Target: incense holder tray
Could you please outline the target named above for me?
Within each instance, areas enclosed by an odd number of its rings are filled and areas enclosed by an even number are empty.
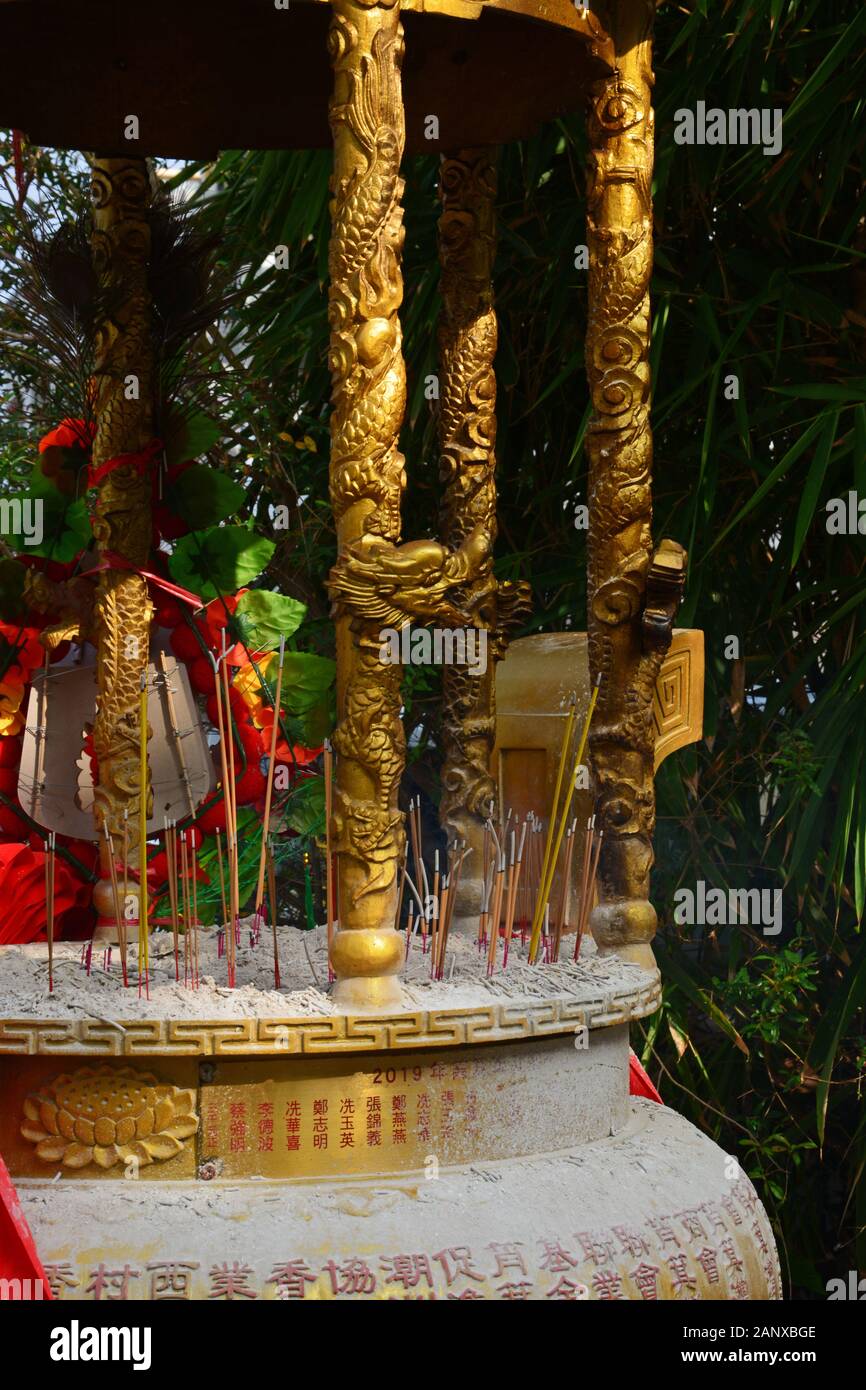
[[[343,1013],[295,1018],[106,1020],[91,1018],[0,1020],[0,1145],[55,1291],[61,1299],[615,1299],[763,1299],[780,1297],[779,1267],[771,1228],[754,1188],[732,1159],[670,1108],[629,1095],[629,1023],[659,1006],[659,975],[629,965],[622,985],[581,1001],[555,992],[542,966],[533,995],[494,1001],[479,989],[477,1004],[414,1009],[359,1016]]]

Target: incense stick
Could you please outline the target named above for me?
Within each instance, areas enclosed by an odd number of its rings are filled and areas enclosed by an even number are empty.
[[[600,689],[600,676],[591,694],[573,769],[564,803],[552,853],[546,875],[542,874],[542,880],[530,942],[529,964],[535,963],[541,926],[541,917],[548,901],[554,872],[561,844],[571,811],[571,805],[588,736],[591,721]]]
[[[177,891],[177,848],[175,822],[165,818],[165,835],[170,907],[171,912],[176,981],[179,980],[179,933]]]
[[[147,854],[147,822],[148,780],[147,746],[148,736],[147,703],[148,699],[147,682],[147,671],[141,673],[140,696],[140,790],[139,823],[139,973],[141,958],[143,953],[146,996],[149,1000],[149,954],[148,921]]]
[[[220,837],[220,828],[216,827],[215,831],[220,887],[221,901],[223,916],[223,923],[226,924],[228,917],[228,911],[226,899],[222,844]]]
[[[229,889],[229,907],[232,901],[231,889],[232,867],[232,802],[228,768],[226,723],[223,707],[220,661],[211,654],[211,661],[214,668],[218,729],[219,735],[222,783],[226,818],[226,844],[230,884]],[[228,984],[230,988],[234,988],[235,976],[234,920],[229,912],[226,917],[225,925],[226,939],[225,937]]]
[[[330,740],[326,739],[324,745],[325,809],[326,873],[326,904],[329,977],[332,973],[330,960],[335,928],[334,899],[334,871],[331,842],[332,797],[333,783],[333,755]]]
[[[49,847],[45,865],[46,873],[46,897],[47,919],[46,923],[48,947],[49,988],[49,993],[53,993],[53,958],[54,936],[55,902],[55,872],[56,832],[49,831],[48,843]]]
[[[279,960],[277,928],[277,908],[275,863],[272,846],[269,841],[267,848],[267,860],[268,888],[272,921],[272,929],[275,989],[279,989],[281,984]]]
[[[279,647],[279,660],[274,701],[274,716],[271,734],[262,831],[262,840],[257,881],[255,905],[256,916],[260,914],[264,892],[264,882],[268,845],[268,840],[274,777],[276,746],[278,739],[285,646],[285,637],[281,635]]]

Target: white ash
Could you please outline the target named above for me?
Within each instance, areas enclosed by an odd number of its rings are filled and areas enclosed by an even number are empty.
[[[138,952],[133,942],[128,947],[128,987],[123,987],[119,947],[112,946],[110,968],[104,969],[105,947],[94,944],[89,976],[82,961],[82,943],[56,943],[54,950],[54,992],[49,994],[47,944],[0,947],[0,1018],[91,1018],[106,1022],[157,1018],[218,1019],[256,1017],[294,1018],[343,1012],[330,996],[325,928],[310,932],[282,926],[277,931],[281,987],[274,988],[273,931],[265,924],[254,947],[250,945],[251,918],[243,924],[237,955],[237,988],[228,988],[226,958],[218,954],[216,929],[201,929],[199,936],[200,981],[197,990],[183,985],[183,939],[180,945],[180,984],[176,980],[172,933],[154,932],[149,944],[149,997],[138,989]],[[529,966],[526,961],[526,948],[513,941],[507,970],[503,970],[501,948],[493,976],[488,978],[486,956],[468,936],[450,937],[442,982],[430,980],[430,954],[423,955],[420,938],[415,938],[401,976],[408,1008],[443,1009],[564,996],[575,1002],[596,1000],[650,983],[651,974],[614,956],[598,957],[592,941],[582,943],[580,962],[572,962],[573,938],[563,941],[563,955],[570,957],[556,964]]]

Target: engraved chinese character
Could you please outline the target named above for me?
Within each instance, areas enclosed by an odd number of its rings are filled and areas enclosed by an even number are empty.
[[[433,1279],[429,1259],[425,1254],[402,1254],[391,1257],[380,1257],[380,1265],[383,1270],[391,1271],[385,1281],[386,1284],[401,1283],[404,1288],[416,1287],[423,1278],[429,1288],[433,1288]]]
[[[561,1273],[577,1266],[579,1261],[568,1252],[558,1241],[544,1239],[541,1243],[543,1250],[542,1258],[539,1263],[539,1268],[553,1273]]]
[[[127,1264],[116,1270],[108,1270],[104,1264],[100,1263],[95,1270],[91,1270],[91,1281],[84,1293],[92,1293],[94,1300],[103,1300],[110,1301],[127,1300],[129,1296],[129,1280],[140,1277],[140,1271],[132,1268]]]
[[[276,1298],[283,1300],[294,1300],[306,1298],[306,1283],[316,1284],[317,1278],[303,1259],[297,1259],[272,1265],[272,1275],[268,1278],[267,1283],[276,1285]]]
[[[643,1300],[650,1301],[658,1300],[658,1278],[660,1271],[658,1266],[644,1261],[629,1273],[640,1293]]]
[[[667,1257],[666,1262],[671,1270],[672,1276],[672,1289],[675,1297],[683,1297],[693,1300],[696,1296],[696,1278],[689,1271],[687,1254],[685,1252]]]
[[[228,1301],[239,1297],[254,1299],[258,1297],[257,1293],[248,1287],[248,1281],[253,1272],[250,1267],[235,1260],[230,1267],[227,1262],[212,1266],[209,1276],[212,1291],[208,1295],[208,1299],[224,1299]]]
[[[150,1287],[150,1298],[155,1301],[166,1300],[188,1300],[190,1296],[192,1271],[199,1269],[199,1263],[190,1261],[176,1261],[172,1262],[149,1262],[146,1267],[151,1272]]]
[[[528,1273],[524,1259],[518,1248],[523,1242],[491,1242],[487,1247],[493,1254],[496,1260],[496,1268],[491,1278],[495,1279],[503,1275],[510,1269],[515,1269],[525,1275]]]
[[[80,1286],[80,1280],[75,1277],[75,1272],[72,1265],[68,1263],[44,1264],[45,1277],[55,1299],[62,1299],[64,1287],[72,1288]]]
[[[433,1255],[433,1259],[442,1265],[449,1289],[458,1278],[462,1277],[482,1282],[484,1278],[483,1274],[477,1270],[473,1262],[472,1252],[470,1248],[465,1246],[447,1248]]]
[[[374,1293],[376,1288],[376,1275],[363,1259],[355,1257],[344,1261],[342,1265],[338,1265],[333,1261],[328,1261],[324,1267],[330,1278],[332,1291],[335,1296],[342,1294],[354,1295]]]

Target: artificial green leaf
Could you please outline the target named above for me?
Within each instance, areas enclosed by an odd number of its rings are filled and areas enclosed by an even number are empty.
[[[23,555],[35,555],[48,557],[61,563],[69,562],[92,542],[92,532],[87,508],[83,499],[74,500],[59,491],[51,480],[45,477],[37,467],[33,469],[29,491],[20,498],[22,507],[22,530],[13,534],[11,544]],[[23,524],[27,520],[26,531]]]
[[[297,630],[306,613],[306,606],[294,598],[271,591],[252,589],[240,596],[234,616],[234,621],[242,638],[248,648],[262,650],[274,648],[278,645],[281,637],[289,637]]]
[[[199,529],[217,524],[238,511],[244,502],[245,492],[243,486],[218,470],[203,464],[196,464],[186,470],[176,478],[167,491],[165,500],[167,507],[188,524]]]
[[[287,651],[284,656],[284,667],[281,706],[292,713],[299,714],[311,708],[334,683],[336,669],[334,661],[312,653]]]
[[[201,457],[219,442],[222,437],[222,430],[214,420],[201,412],[193,411],[186,413],[179,410],[172,410],[169,415],[164,437],[166,462],[169,466]]]
[[[275,548],[275,543],[242,526],[224,526],[191,532],[177,542],[168,563],[173,580],[208,600],[221,595],[232,594],[256,578],[269,563]]]
[[[325,829],[324,816],[325,802],[323,777],[305,779],[291,795],[287,803],[285,813],[286,824],[299,834],[309,836],[321,836]]]

